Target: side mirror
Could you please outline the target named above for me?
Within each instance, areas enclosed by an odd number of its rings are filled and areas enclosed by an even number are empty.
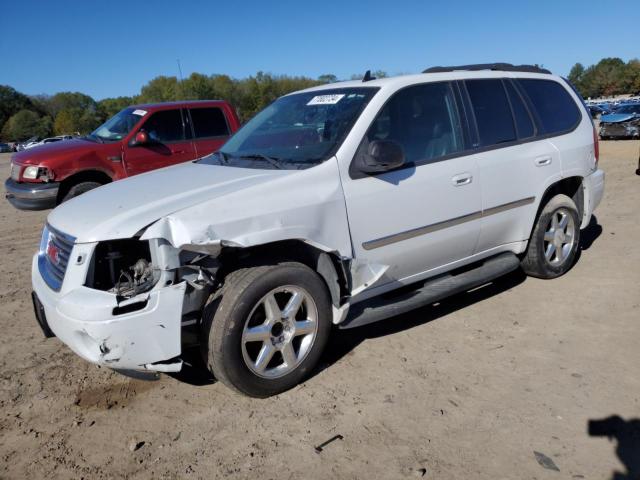
[[[389,140],[375,140],[370,142],[366,153],[361,155],[360,168],[364,173],[377,173],[384,172],[395,169],[402,166],[405,162],[405,156],[401,145],[396,142]]]
[[[132,146],[139,146],[144,145],[150,143],[150,141],[149,136],[147,132],[143,130],[139,130],[136,134],[133,140],[131,143]]]

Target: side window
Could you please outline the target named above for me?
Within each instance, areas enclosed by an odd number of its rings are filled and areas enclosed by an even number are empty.
[[[475,116],[481,147],[494,145],[513,141],[517,139],[512,113],[501,79],[480,79],[478,80],[469,80],[465,82]]]
[[[579,122],[581,114],[574,100],[563,86],[555,81],[536,79],[518,79],[517,81],[529,98],[535,110],[542,125],[543,133],[548,134],[558,134],[572,129]]]
[[[226,120],[224,114],[220,108],[192,108],[190,111],[195,137],[196,138],[216,137],[229,135],[229,132]]]
[[[162,143],[172,142],[184,140],[184,131],[182,117],[180,110],[164,110],[152,114],[150,118],[145,122],[142,128],[146,130],[152,140]]]
[[[522,98],[513,85],[508,79],[505,84],[511,105],[519,139],[524,139],[532,137],[535,133],[534,124]]]
[[[370,127],[361,148],[368,148],[368,142],[375,140],[392,140],[402,145],[407,162],[415,162],[428,161],[464,150],[462,129],[453,92],[449,83],[429,83],[406,88],[395,94],[382,109]]]

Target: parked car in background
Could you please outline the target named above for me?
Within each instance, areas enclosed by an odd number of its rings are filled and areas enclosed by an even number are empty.
[[[550,280],[569,271],[578,256],[581,229],[587,226],[604,193],[604,174],[598,167],[598,138],[591,119],[580,98],[565,80],[537,67],[500,64],[429,68],[423,74],[344,82],[320,86],[283,96],[252,118],[217,152],[201,159],[110,184],[64,204],[49,214],[38,253],[31,260],[36,318],[48,336],[55,335],[85,360],[112,368],[167,372],[181,370],[183,346],[199,342],[209,368],[218,380],[244,394],[263,398],[289,389],[307,377],[320,358],[333,324],[345,329],[366,325],[477,287],[520,267],[529,275]]]
[[[12,150],[11,146],[7,143],[0,143],[0,153],[4,153],[11,152]]]
[[[592,118],[596,119],[603,115],[610,113],[610,110],[606,108],[603,106],[595,104],[587,105],[590,112]]]
[[[107,183],[151,170],[195,159],[216,151],[239,126],[239,121],[235,111],[230,104],[224,101],[192,101],[131,106],[123,110],[85,137],[46,144],[14,154],[11,167],[11,177],[5,181],[6,197],[17,209],[36,210],[51,208],[64,201]]]
[[[622,104],[615,109],[613,113],[600,116],[600,130],[599,134],[601,139],[627,138],[640,138],[640,103],[629,103]]]
[[[27,145],[29,145],[33,143],[37,143],[40,139],[36,136],[33,136],[26,140],[17,144],[16,149],[16,151],[21,151],[26,149]]]
[[[24,149],[28,149],[42,145],[66,140],[70,140],[75,137],[71,135],[61,135],[59,136],[49,137],[39,141],[32,141],[25,145]]]

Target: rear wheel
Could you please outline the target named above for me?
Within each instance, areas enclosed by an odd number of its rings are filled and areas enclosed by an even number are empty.
[[[321,278],[309,268],[300,263],[283,263],[283,264],[242,269],[228,275],[222,290],[205,306],[203,341],[207,363],[214,376],[228,386],[244,394],[255,397],[267,397],[292,388],[305,378],[318,361],[328,338],[331,326],[331,306],[328,292]]]
[[[102,185],[101,183],[89,181],[81,182],[71,186],[67,192],[62,199],[61,204],[88,191],[96,188]]]
[[[523,269],[528,275],[548,279],[557,277],[567,272],[574,264],[580,237],[580,222],[577,208],[572,199],[565,195],[559,194],[550,199],[543,209],[535,224],[526,253],[521,263]]]

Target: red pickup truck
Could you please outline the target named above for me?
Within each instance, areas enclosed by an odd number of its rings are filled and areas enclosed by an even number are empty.
[[[85,137],[49,144],[18,152],[12,157],[11,176],[5,182],[6,197],[16,209],[37,210],[52,208],[58,204],[101,185],[133,175],[202,157],[216,151],[239,127],[239,120],[233,107],[225,101],[186,101],[166,103],[138,105],[126,108]]]

